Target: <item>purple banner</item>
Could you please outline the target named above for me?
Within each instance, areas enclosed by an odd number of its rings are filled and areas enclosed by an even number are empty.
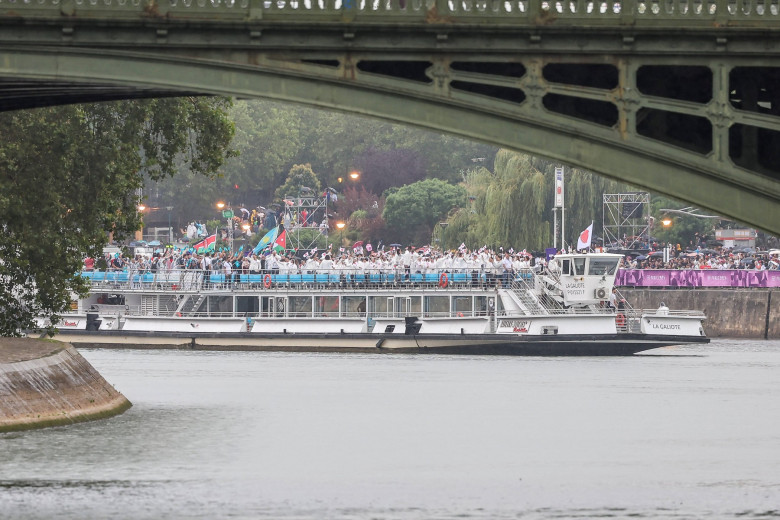
[[[630,287],[758,287],[763,288],[780,287],[780,271],[734,270],[712,270],[708,269],[694,270],[661,270],[619,269],[617,275],[615,285]]]
[[[706,287],[734,287],[732,272],[731,270],[706,270],[700,272],[700,285]]]

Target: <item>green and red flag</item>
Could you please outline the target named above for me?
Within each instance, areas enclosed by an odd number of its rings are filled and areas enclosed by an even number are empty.
[[[284,230],[278,237],[275,241],[273,246],[273,250],[279,252],[283,252],[286,248],[286,230]]]
[[[191,246],[197,254],[201,254],[207,252],[212,252],[215,250],[216,240],[216,233]]]

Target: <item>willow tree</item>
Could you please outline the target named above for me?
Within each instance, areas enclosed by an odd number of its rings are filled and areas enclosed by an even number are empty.
[[[189,97],[183,98],[102,103],[0,113],[0,228],[0,335],[17,335],[23,329],[32,327],[35,317],[51,317],[54,323],[70,304],[72,291],[83,296],[88,288],[79,274],[84,256],[99,256],[111,233],[119,240],[140,228],[137,191],[143,185],[144,175],[157,180],[172,175],[181,163],[197,174],[214,175],[228,154],[234,128],[225,113],[231,102],[220,98]]]
[[[553,216],[551,210],[554,203],[555,169],[558,165],[547,160],[506,150],[501,150],[496,154],[493,172],[483,168],[470,172],[466,177],[465,184],[471,203],[468,208],[462,208],[450,219],[446,247],[456,247],[461,241],[471,248],[484,246],[539,250],[553,245]],[[602,214],[602,193],[628,190],[626,186],[582,170],[566,168],[565,173],[566,218],[565,223],[567,242],[593,221],[600,222]]]
[[[462,210],[453,220],[453,229],[462,229],[465,220],[469,222],[470,231],[466,237],[466,244],[472,248],[487,245],[493,247],[505,247],[537,249],[543,247],[550,242],[551,232],[545,209],[549,199],[545,174],[533,165],[529,156],[501,149],[496,156],[492,175],[484,169],[473,172],[467,176],[466,186],[473,203],[467,217]]]

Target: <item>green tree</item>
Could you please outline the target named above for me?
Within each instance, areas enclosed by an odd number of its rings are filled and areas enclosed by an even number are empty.
[[[179,164],[199,174],[214,175],[227,155],[234,128],[225,115],[230,101],[218,98],[188,97],[183,98],[102,103],[0,113],[0,225],[3,230],[0,243],[0,335],[16,335],[20,329],[33,327],[35,317],[51,316],[55,323],[71,303],[71,291],[84,295],[87,288],[79,273],[84,256],[99,256],[109,234],[121,239],[140,227],[141,221],[136,206],[145,175],[152,179],[160,179],[174,173]]]
[[[287,196],[294,197],[309,194],[315,196],[319,196],[321,191],[321,185],[319,180],[309,164],[296,164],[290,169],[285,183],[276,190],[276,198],[281,199]]]
[[[218,200],[229,202],[234,207],[242,206],[254,207],[272,198],[275,190],[284,180],[285,173],[293,160],[301,151],[300,125],[300,113],[281,104],[268,101],[239,101],[230,109],[229,116],[234,122],[236,130],[231,146],[237,153],[226,159],[217,176],[205,177],[192,172],[184,167],[180,168],[175,176],[158,182],[148,182],[145,191],[156,195],[154,205],[161,207],[172,206],[177,217],[183,222],[211,218],[215,213],[214,203]]]
[[[466,190],[461,186],[456,186],[438,179],[426,179],[400,188],[389,194],[386,199],[383,214],[390,238],[406,243],[414,243],[419,245],[428,241],[435,225],[453,209],[466,204]]]

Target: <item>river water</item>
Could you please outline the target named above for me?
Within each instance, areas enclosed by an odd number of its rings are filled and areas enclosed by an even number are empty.
[[[135,404],[127,413],[108,420],[22,433],[0,434],[0,518],[116,519],[201,518],[357,519],[740,518],[780,518],[780,341],[715,340],[708,346],[662,348],[646,354],[619,358],[550,358],[119,350],[81,350],[102,375]]]

